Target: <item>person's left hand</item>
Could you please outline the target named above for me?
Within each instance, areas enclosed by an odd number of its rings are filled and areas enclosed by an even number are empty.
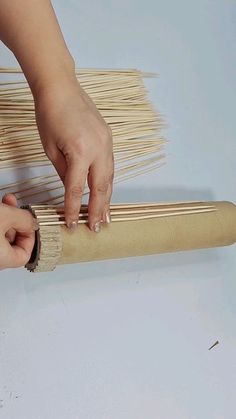
[[[31,256],[35,240],[35,232],[38,228],[37,223],[29,211],[17,208],[17,201],[14,195],[9,194],[4,196],[1,204],[0,202],[0,269],[20,267],[25,265],[29,260]]]

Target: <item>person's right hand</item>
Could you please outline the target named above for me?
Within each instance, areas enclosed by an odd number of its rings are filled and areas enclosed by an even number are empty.
[[[13,52],[20,64],[31,89],[35,103],[36,119],[42,144],[48,157],[56,169],[65,187],[65,217],[67,226],[72,228],[77,226],[79,218],[82,197],[86,181],[90,190],[88,206],[88,225],[91,230],[96,232],[100,231],[101,222],[110,222],[110,203],[112,192],[114,166],[112,134],[111,130],[91,99],[81,86],[76,77],[74,60],[68,50],[64,40],[50,0],[33,1],[29,0],[0,0],[0,38]]]
[[[86,181],[90,190],[88,208],[88,225],[92,231],[99,232],[101,222],[110,222],[110,208],[114,170],[112,132],[91,99],[79,84],[74,74],[67,76],[61,76],[52,83],[48,82],[38,86],[34,93],[36,117],[40,135],[46,154],[54,165],[65,187],[65,216],[68,227],[74,227],[78,223],[81,201]]]
[[[25,265],[30,259],[34,244],[35,238],[35,232],[38,228],[36,221],[30,213],[26,210],[17,208],[17,202],[14,195],[7,195],[3,198],[3,202],[0,206],[0,269],[20,267]]]

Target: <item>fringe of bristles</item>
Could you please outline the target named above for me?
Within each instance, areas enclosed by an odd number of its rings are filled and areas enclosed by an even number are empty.
[[[148,77],[153,75],[134,70],[116,70],[82,69],[75,71],[82,86],[95,103],[103,117],[112,129],[113,137],[115,165],[115,182],[119,182],[147,172],[163,165],[163,158],[162,149],[165,142],[161,134],[163,123],[161,117],[153,108],[147,97],[147,93],[143,81],[143,77]],[[35,121],[34,104],[31,92],[26,81],[22,80],[18,81],[12,80],[0,83],[0,169],[9,169],[21,167],[30,167],[51,165],[43,150]],[[47,176],[39,176],[19,182],[4,186],[0,190],[16,193],[17,199],[30,201],[32,197],[38,202],[44,203],[41,198],[42,191],[53,192],[54,196],[45,201],[60,205],[63,201],[63,186],[57,174],[52,174]],[[22,74],[21,69],[14,69],[0,68],[0,73],[7,74]],[[85,194],[89,192],[87,188]]]
[[[181,202],[160,204],[154,203],[119,204],[113,204],[110,206],[111,222],[134,221],[158,218],[204,213],[216,211],[215,205],[198,201],[191,201],[189,202]],[[40,227],[41,226],[66,225],[64,208],[56,206],[44,205],[31,205],[30,208],[32,212],[35,216]],[[78,224],[84,224],[88,222],[88,205],[82,205],[80,211]]]

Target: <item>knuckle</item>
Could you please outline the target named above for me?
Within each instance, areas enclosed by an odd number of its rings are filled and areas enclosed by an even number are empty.
[[[93,191],[93,192],[95,195],[100,194],[106,194],[109,184],[109,182],[108,181],[104,181],[106,182],[99,183],[95,185],[94,184]]]
[[[74,141],[72,146],[71,153],[72,155],[76,154],[82,156],[86,156],[88,153],[88,145],[83,141],[82,141],[76,140],[78,141]]]
[[[83,195],[83,191],[84,193],[83,187],[80,185],[74,185],[76,186],[72,186],[70,190],[70,196],[73,198],[81,198]]]
[[[73,160],[75,157],[80,156],[86,156],[88,153],[88,146],[86,142],[81,140],[83,139],[79,137],[76,137],[78,138],[72,140],[65,145],[67,146],[60,147],[61,150],[65,157],[67,161]]]

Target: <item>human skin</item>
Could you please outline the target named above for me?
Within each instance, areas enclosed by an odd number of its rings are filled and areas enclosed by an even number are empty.
[[[71,228],[75,227],[78,222],[81,201],[86,181],[86,179],[90,190],[88,208],[88,224],[91,230],[99,233],[101,222],[110,222],[110,213],[109,208],[112,190],[114,167],[112,135],[111,130],[102,117],[95,105],[80,85],[75,76],[75,65],[66,45],[50,0],[0,0],[0,38],[16,57],[22,68],[31,89],[35,103],[36,119],[42,143],[48,157],[55,167],[65,187],[65,214],[67,226]]]
[[[30,259],[35,240],[35,232],[38,228],[36,221],[28,211],[17,208],[17,201],[13,194],[9,194],[4,196],[1,204],[0,205],[0,269],[20,267],[25,265]]]

